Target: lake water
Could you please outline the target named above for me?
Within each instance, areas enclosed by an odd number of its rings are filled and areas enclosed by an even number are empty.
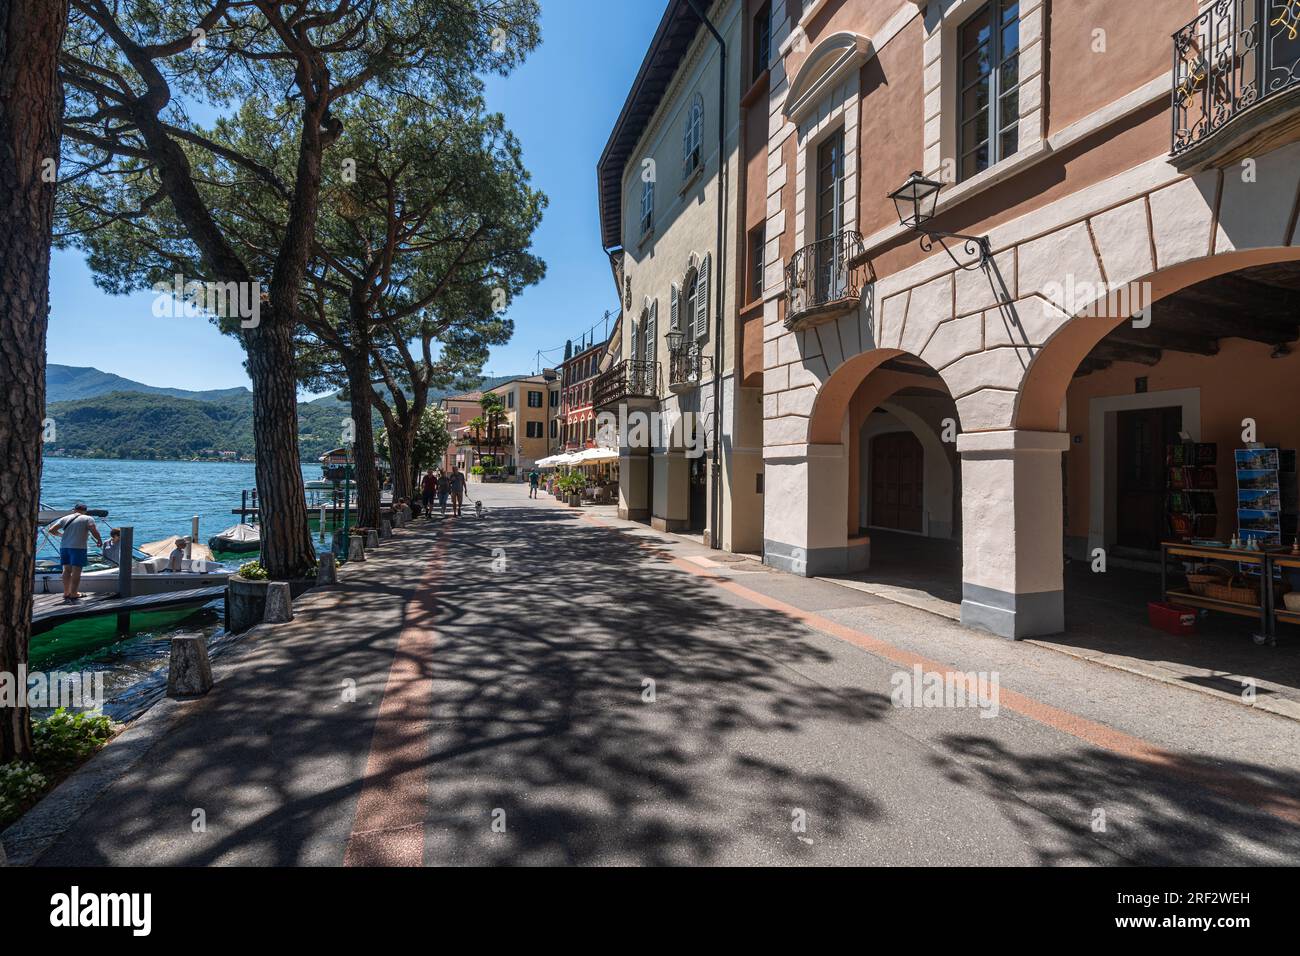
[[[132,525],[136,546],[169,537],[190,535],[192,515],[200,516],[199,541],[206,543],[208,538],[238,522],[231,510],[240,506],[242,490],[251,490],[256,486],[253,463],[127,461],[90,459],[48,458],[43,463],[41,502],[48,509],[70,509],[77,500],[84,501],[90,508],[107,510],[109,515],[100,525]],[[320,465],[302,465],[304,480],[320,479]],[[43,540],[40,554],[47,557],[52,552]]]
[[[200,542],[238,522],[230,510],[240,505],[241,491],[255,487],[254,464],[243,463],[131,461],[52,458],[44,460],[40,500],[46,509],[69,509],[78,500],[110,514],[99,522],[104,535],[108,526],[132,525],[136,546],[168,537],[190,535],[192,515],[200,516]],[[210,656],[216,657],[237,639],[225,636],[221,627],[221,599],[203,608],[132,616],[133,633],[120,639],[114,632],[115,617],[111,616],[65,624],[33,639],[32,660],[41,670],[104,674],[108,701],[103,710],[117,720],[132,720],[164,695],[171,636],[199,633],[208,639]],[[304,480],[320,478],[320,465],[303,465]],[[40,535],[38,555],[52,557],[56,554]],[[63,652],[66,647],[77,647],[72,653]]]

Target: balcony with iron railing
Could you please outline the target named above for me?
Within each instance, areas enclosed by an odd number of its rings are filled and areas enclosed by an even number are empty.
[[[668,388],[676,393],[699,386],[703,379],[710,359],[704,355],[698,343],[683,341],[683,333],[669,333],[669,363]]]
[[[597,409],[608,408],[630,399],[639,398],[652,398],[657,395],[659,368],[658,362],[638,360],[622,360],[598,376],[593,389],[593,406]]]
[[[1279,125],[1300,126],[1300,0],[1216,0],[1173,36],[1172,155],[1182,169],[1208,163],[1244,147],[1247,155],[1264,129],[1275,130]]]
[[[833,235],[805,246],[795,252],[786,268],[786,327],[792,330],[830,322],[857,308],[862,289],[863,266],[853,264],[862,257],[864,246],[860,232],[844,230]]]
[[[495,430],[495,436],[491,430],[478,431],[468,430],[455,436],[454,440],[457,445],[464,446],[488,448],[496,448],[512,446],[514,442],[514,429],[509,426],[501,426]]]

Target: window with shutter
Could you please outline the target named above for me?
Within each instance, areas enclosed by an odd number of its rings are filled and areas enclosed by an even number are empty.
[[[711,255],[706,255],[700,265],[697,276],[695,330],[695,339],[699,341],[707,340],[709,333],[709,276]]]
[[[693,342],[695,338],[695,321],[697,309],[698,286],[697,273],[694,269],[687,272],[685,279],[685,294],[682,305],[684,312],[684,334],[686,343]]]
[[[646,354],[645,358],[653,371],[653,365],[657,360],[657,299],[651,305],[646,335]]]
[[[676,283],[672,283],[670,290],[670,331],[680,331],[680,309],[679,304],[680,296],[680,292]]]

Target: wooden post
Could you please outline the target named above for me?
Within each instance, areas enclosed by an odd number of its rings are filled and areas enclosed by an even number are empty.
[[[240,525],[241,524],[245,523],[247,508],[247,498],[248,494],[247,489],[241,491]]]
[[[194,544],[197,540],[199,533],[199,525],[200,517],[196,515],[192,517],[191,533],[187,549],[187,558],[192,560],[194,556],[193,551]]]
[[[131,599],[132,594],[133,554],[133,526],[120,527],[120,540],[118,558],[119,569],[118,580],[118,594],[121,599]],[[131,615],[129,611],[122,611],[117,614],[116,633],[123,636],[130,633],[130,619]]]
[[[120,527],[118,590],[119,596],[123,598],[132,598],[133,546],[133,526]]]

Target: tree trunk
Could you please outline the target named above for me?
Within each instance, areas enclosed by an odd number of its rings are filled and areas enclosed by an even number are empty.
[[[50,254],[56,184],[52,173],[59,154],[63,98],[57,75],[57,59],[67,20],[67,0],[6,0],[0,4],[0,398],[6,407],[0,417],[0,672],[13,675],[26,666],[29,648],[44,409]],[[26,707],[0,708],[0,763],[31,758],[32,742],[29,713]]]
[[[394,498],[402,497],[410,499],[420,484],[415,480],[415,469],[412,460],[411,443],[411,432],[407,429],[402,428],[396,431],[389,429],[389,445],[393,474]]]
[[[380,520],[380,482],[376,459],[370,395],[371,373],[368,360],[369,347],[361,346],[344,353],[343,358],[348,377],[351,413],[354,426],[354,473],[357,486],[357,522],[361,527],[378,528]]]
[[[247,364],[253,391],[254,430],[261,533],[261,563],[272,579],[282,580],[310,575],[317,559],[310,534],[298,442],[297,390],[291,323],[263,320],[259,325],[246,331]]]

